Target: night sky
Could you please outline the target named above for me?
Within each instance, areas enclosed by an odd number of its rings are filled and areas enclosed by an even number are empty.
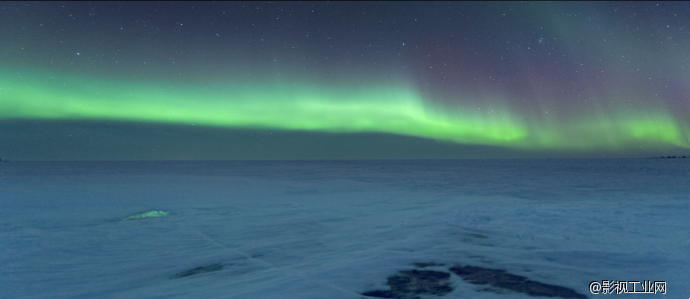
[[[179,2],[1,2],[0,7],[0,158],[6,160],[141,160],[288,159],[355,159],[640,157],[690,154],[690,3],[686,2]]]

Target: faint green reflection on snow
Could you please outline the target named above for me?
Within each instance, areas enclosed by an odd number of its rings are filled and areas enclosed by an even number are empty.
[[[170,212],[160,211],[149,211],[149,212],[137,214],[126,218],[124,219],[135,219],[140,218],[159,217],[165,216],[169,214],[170,214]]]

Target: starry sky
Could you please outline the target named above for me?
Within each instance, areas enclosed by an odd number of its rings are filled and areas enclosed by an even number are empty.
[[[0,2],[0,160],[214,160],[237,159],[404,159],[638,157],[690,154],[690,2],[199,2],[52,2]]]

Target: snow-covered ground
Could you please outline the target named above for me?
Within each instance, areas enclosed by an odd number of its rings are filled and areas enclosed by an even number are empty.
[[[535,281],[567,287],[594,299],[601,296],[690,298],[690,159],[604,159],[600,160],[527,160],[202,162],[0,162],[0,298],[362,298],[362,292],[387,289],[386,278],[402,270],[414,269],[413,263],[432,262],[446,265],[432,269],[447,271],[452,265],[470,265],[505,270]],[[666,281],[667,294],[592,295],[588,283],[601,280]],[[442,298],[531,298],[525,294],[487,291],[452,274],[453,291]],[[165,217],[122,220],[129,216],[154,210],[171,212]],[[180,275],[198,267],[209,267],[218,271],[189,275]]]

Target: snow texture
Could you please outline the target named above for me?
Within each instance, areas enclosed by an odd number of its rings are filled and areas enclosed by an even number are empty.
[[[690,159],[605,159],[595,160],[306,161],[184,162],[0,162],[0,298],[364,298],[361,293],[387,289],[387,277],[415,268],[414,263],[429,263],[424,270],[448,272],[449,266],[466,265],[504,270],[540,283],[562,286],[587,296],[650,297],[667,295],[594,295],[589,292],[589,282],[607,280],[642,281],[665,281],[669,298],[690,298]],[[533,298],[520,292],[490,290],[468,282],[453,274],[447,283],[454,289],[441,298]],[[145,211],[170,211],[166,217],[122,219]]]

